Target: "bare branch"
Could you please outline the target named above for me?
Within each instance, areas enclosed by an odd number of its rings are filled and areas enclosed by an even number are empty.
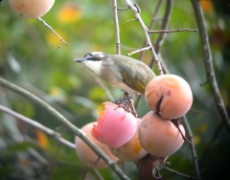
[[[53,115],[58,121],[64,125],[70,130],[78,136],[100,157],[106,162],[109,166],[120,178],[125,180],[129,180],[129,179],[113,161],[97,146],[88,138],[84,132],[75,126],[69,121],[61,114],[57,111],[51,106],[33,94],[18,86],[0,77],[0,85],[23,96],[33,102],[37,104],[41,107],[43,108]]]
[[[112,0],[113,6],[113,10],[114,18],[113,16],[114,20],[115,29],[116,37],[116,52],[117,54],[121,54],[120,45],[120,31],[119,24],[118,13],[117,4],[117,0]]]
[[[190,142],[189,144],[191,149],[192,157],[193,162],[196,174],[197,177],[200,178],[201,178],[199,169],[198,158],[195,147],[193,135],[191,128],[189,124],[186,116],[183,116],[183,124],[188,134],[188,138]]]
[[[161,0],[159,0],[157,5],[156,6],[155,10],[153,12],[152,18],[151,22],[149,26],[149,29],[153,29],[153,28],[155,24],[155,22],[160,21],[158,20],[162,20],[158,18],[158,14],[163,1]]]
[[[196,180],[201,180],[201,179],[196,177],[190,176],[186,174],[184,174],[180,172],[175,170],[168,167],[164,167],[163,170],[166,170],[170,172],[178,175],[179,176],[183,177],[184,178]]]
[[[159,11],[163,1],[161,0],[159,0],[154,11],[153,12],[153,13],[150,25],[149,25],[148,29],[153,29],[154,26],[156,21],[159,19],[158,16]],[[143,55],[143,52],[145,51],[142,51],[139,56],[139,59],[141,59]],[[143,47],[145,47],[147,42],[145,41],[147,40],[145,40],[142,46]]]
[[[130,1],[131,0],[125,0],[126,5],[134,12],[136,18],[139,22],[145,34],[147,45],[151,47],[152,55],[153,53],[153,58],[156,63],[157,67],[159,71],[159,74],[163,74],[163,73],[162,69],[161,64],[152,44],[151,39],[148,32],[149,31],[145,24],[140,15],[140,10],[138,6]]]
[[[179,29],[173,29],[169,30],[165,29],[159,30],[149,30],[149,32],[150,34],[155,33],[167,33],[182,32],[198,32],[198,29],[183,28]]]
[[[136,50],[129,53],[128,52],[128,56],[130,56],[137,53],[145,51],[151,49],[151,47],[149,46],[145,47],[144,47]]]
[[[39,18],[41,17],[37,18],[42,24],[52,31],[55,35],[56,36],[60,39],[60,43],[58,47],[59,49],[61,47],[62,43],[67,44],[65,45],[69,46],[69,43],[66,42],[54,29],[41,18]]]
[[[168,27],[171,15],[172,7],[172,0],[167,0],[166,3],[166,7],[163,19],[161,26],[161,29],[168,29]],[[166,36],[166,33],[160,33],[158,37],[155,44],[156,53],[159,53],[160,51],[160,49],[163,43]]]
[[[196,0],[191,0],[195,15],[197,22],[201,40],[203,52],[203,58],[205,65],[206,75],[207,81],[209,84],[212,90],[212,94],[213,94],[216,105],[220,115],[229,133],[230,133],[230,120],[228,115],[222,98],[220,93],[216,78],[212,60],[212,56],[209,44],[209,40],[206,28],[203,12],[200,5],[200,2]]]
[[[2,105],[0,105],[0,110],[12,116],[13,116],[19,120],[20,120],[40,130],[46,134],[52,137],[58,141],[62,144],[72,149],[75,149],[75,145],[72,143],[62,138],[60,134],[45,126],[37,122],[36,121],[26,117],[6,107]]]

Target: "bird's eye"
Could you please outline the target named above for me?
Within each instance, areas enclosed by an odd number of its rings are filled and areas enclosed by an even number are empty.
[[[87,54],[82,58],[87,59],[93,56],[89,53]]]

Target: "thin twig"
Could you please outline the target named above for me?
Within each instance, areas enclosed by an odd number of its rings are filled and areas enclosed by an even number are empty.
[[[162,20],[158,18],[158,14],[160,10],[160,8],[163,2],[162,0],[159,0],[154,11],[153,10],[153,14],[152,17],[151,22],[148,29],[153,29],[153,28],[155,24],[158,20]]]
[[[88,138],[84,132],[75,126],[69,121],[61,114],[57,111],[51,106],[33,94],[18,86],[0,77],[0,85],[23,96],[33,102],[37,104],[41,107],[43,108],[53,115],[58,121],[64,125],[70,130],[78,136],[100,157],[106,162],[109,166],[120,178],[125,180],[129,180],[129,179],[111,159],[97,146]]]
[[[166,166],[161,170],[166,170],[177,175],[187,179],[200,180],[202,179],[196,177],[190,176],[186,174],[184,174],[180,172],[170,168]]]
[[[60,43],[58,47],[59,49],[61,47],[62,43],[67,44],[65,45],[69,46],[69,43],[68,43],[54,30],[50,25],[45,22],[45,20],[43,20],[43,19],[39,17],[40,18],[37,18],[42,24],[52,31],[55,35],[56,36],[60,39]]]
[[[214,119],[216,119],[220,118],[219,113],[218,115],[211,112],[205,111],[199,109],[193,108],[191,108],[190,111],[195,112],[193,113],[199,114],[203,116],[208,116]]]
[[[220,93],[216,78],[212,60],[212,56],[209,43],[209,40],[205,23],[203,12],[200,5],[200,2],[196,0],[191,0],[196,19],[197,22],[201,40],[203,52],[203,58],[205,65],[206,75],[207,81],[209,84],[211,88],[213,96],[214,96],[215,103],[219,112],[220,115],[228,131],[229,134],[230,132],[230,120],[228,115],[222,98]]]
[[[116,54],[121,54],[120,43],[120,31],[119,24],[118,13],[117,4],[117,0],[112,0],[113,6],[113,13],[114,17],[113,15],[115,28],[116,40]]]
[[[127,22],[130,22],[137,21],[137,18],[135,18],[127,20]]]
[[[172,0],[167,0],[166,3],[165,13],[164,14],[161,26],[161,30],[162,29],[166,30],[168,27],[171,15],[172,9]],[[163,65],[164,63],[160,57],[161,57],[160,50],[166,37],[166,33],[160,33],[156,41],[154,46],[157,54]],[[152,60],[150,64],[150,66],[152,66],[154,62],[154,60]],[[166,73],[166,71],[167,67],[162,66],[164,67],[163,68]]]
[[[152,18],[149,26],[148,29],[153,29],[154,26],[156,21],[158,18],[158,14],[163,1],[161,0],[159,0],[154,11],[153,12]],[[144,53],[143,54],[144,51],[140,53],[139,58],[140,59],[141,59]],[[143,47],[145,47],[147,42],[146,43],[146,38],[142,46]],[[152,68],[151,65],[150,67]]]
[[[157,20],[159,19],[158,16],[159,11],[163,1],[161,0],[159,0],[157,4],[155,9],[154,9],[150,24],[148,28],[149,29],[153,29],[154,26],[156,21]],[[139,96],[136,101],[135,104],[136,108],[137,107],[140,101],[141,96]],[[139,59],[141,60],[143,56],[145,51],[141,51],[138,58]],[[146,39],[145,39],[143,44],[142,47],[146,47],[147,43]],[[150,68],[152,68],[151,62],[149,65]],[[160,58],[159,55],[158,57]]]
[[[180,28],[182,29],[175,29],[167,30],[169,29],[155,30],[149,30],[149,32],[150,34],[155,33],[172,33],[177,32],[175,33],[180,32],[198,32],[198,29],[184,28]]]
[[[198,161],[198,158],[195,147],[193,135],[191,128],[189,124],[186,116],[183,116],[183,123],[186,130],[188,134],[189,141],[190,141],[189,145],[191,149],[192,157],[193,162],[197,178],[201,179],[199,178],[201,178],[200,173]]]
[[[128,56],[130,56],[137,53],[145,51],[151,49],[151,47],[149,46],[147,46],[136,50],[129,53],[128,52]]]
[[[152,44],[151,39],[148,32],[149,30],[146,26],[140,15],[140,10],[138,6],[130,1],[131,0],[125,0],[126,5],[134,12],[136,18],[139,22],[145,34],[147,45],[151,47],[151,49],[153,56],[154,61],[155,61],[160,74],[162,75],[163,73],[162,69],[161,64]]]
[[[62,138],[60,134],[45,126],[37,122],[36,121],[26,117],[6,107],[0,104],[0,110],[26,123],[40,130],[46,134],[52,137],[58,141],[62,144],[72,149],[75,149],[75,145],[72,143]]]
[[[163,20],[161,25],[161,29],[166,30],[168,29],[170,19],[172,10],[172,4],[173,4],[172,0],[167,0],[166,2],[166,6],[164,15]],[[158,37],[154,46],[156,50],[156,53],[159,53],[160,51],[160,49],[163,43],[165,38],[166,38],[166,33],[164,32],[165,33],[160,33]]]

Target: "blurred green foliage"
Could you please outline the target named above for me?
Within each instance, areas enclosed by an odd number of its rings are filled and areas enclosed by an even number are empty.
[[[36,19],[30,20],[16,14],[9,6],[8,1],[4,0],[0,5],[0,76],[21,86],[49,103],[75,125],[81,127],[88,122],[96,120],[97,113],[103,101],[108,101],[109,99],[105,91],[98,83],[92,74],[73,62],[73,58],[80,57],[91,51],[103,51],[109,53],[115,53],[115,30],[113,20],[112,5],[110,1],[100,0],[96,2],[91,0],[77,1],[56,1],[52,9],[42,18],[68,42],[70,46],[63,45],[58,48],[60,42],[49,29]],[[206,77],[201,48],[199,33],[189,32],[168,33],[161,50],[161,56],[171,73],[180,75],[190,83],[194,94],[194,101],[193,106],[187,117],[194,135],[202,179],[216,179],[222,177],[230,177],[229,172],[226,170],[228,166],[230,142],[230,137],[219,115],[209,85],[200,85],[206,82]],[[48,147],[41,147],[36,134],[36,130],[6,114],[0,112],[0,179],[81,179],[86,170],[77,157],[74,151],[64,147],[51,138],[47,137]],[[218,1],[208,1],[203,5],[210,41],[216,74],[221,93],[229,114],[230,108],[229,104],[230,76],[229,66],[230,62],[230,10],[225,1],[218,3]],[[0,87],[0,103],[23,115],[36,120],[42,124],[57,131],[70,141],[74,143],[74,134],[67,129],[41,107],[6,89]],[[126,54],[131,51],[140,48],[144,41],[144,34],[137,21],[128,21],[134,18],[133,12],[128,10],[119,12],[120,27],[121,31],[122,54]],[[174,0],[169,29],[197,28],[195,17],[190,0]],[[195,176],[189,143],[184,143],[182,148],[168,159],[170,167],[191,176]],[[150,23],[152,14],[157,2],[152,0],[144,1],[138,0],[137,3],[142,11],[141,15],[146,24]],[[134,163],[125,163],[125,170],[132,179],[137,179]],[[142,98],[137,108],[139,116],[143,116],[148,110]],[[104,179],[118,179],[114,173],[108,170],[100,170]],[[164,171],[165,179],[184,179],[178,175]],[[116,99],[121,97],[122,92],[106,85]],[[160,11],[159,20],[164,15],[165,0]],[[145,61],[149,61],[151,57],[150,53],[145,53]],[[160,29],[161,20],[154,26],[154,30]],[[151,37],[154,44],[158,35],[154,33]],[[119,1],[119,7],[125,7],[123,2]],[[22,143],[23,138],[27,143]],[[92,176],[96,177],[92,171]]]

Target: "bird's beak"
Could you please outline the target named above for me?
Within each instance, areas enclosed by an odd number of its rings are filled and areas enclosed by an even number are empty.
[[[84,58],[78,58],[74,59],[74,62],[80,62],[84,61]]]

